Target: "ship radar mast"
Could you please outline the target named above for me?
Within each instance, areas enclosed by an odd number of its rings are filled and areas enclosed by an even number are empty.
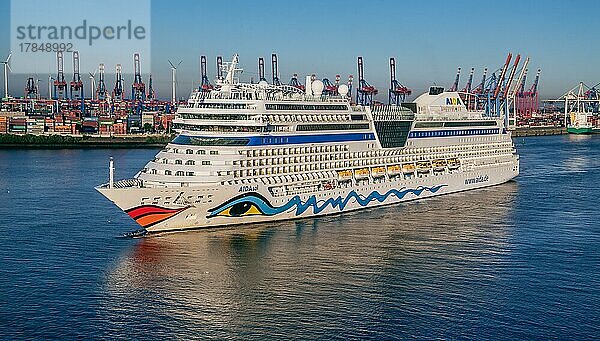
[[[236,77],[236,72],[243,72],[243,69],[237,67],[239,62],[239,58],[238,54],[234,54],[232,58],[231,62],[224,62],[222,66],[222,71],[226,72],[226,77],[222,80],[217,80],[217,84],[222,85],[228,84],[231,85],[237,83],[238,79]]]

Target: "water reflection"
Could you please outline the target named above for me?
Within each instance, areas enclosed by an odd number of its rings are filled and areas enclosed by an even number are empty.
[[[372,330],[370,323],[400,323],[393,319],[380,319],[389,315],[402,320],[402,312],[418,313],[418,307],[410,304],[412,295],[438,295],[450,285],[460,286],[475,276],[494,281],[493,274],[510,251],[513,207],[518,189],[517,182],[510,182],[496,187],[343,215],[231,229],[178,233],[137,240],[130,250],[120,258],[114,268],[107,270],[101,314],[109,316],[108,333],[129,327],[126,316],[144,316],[135,322],[161,326],[159,332],[194,331],[206,336],[226,337],[232,335],[258,336],[266,332],[273,336],[292,337],[306,335],[332,337],[340,330],[348,332],[345,337],[359,337]],[[462,305],[459,294],[454,304]],[[350,332],[347,327],[350,320],[353,324]]]

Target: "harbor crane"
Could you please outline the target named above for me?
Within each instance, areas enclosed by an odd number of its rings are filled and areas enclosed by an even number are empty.
[[[79,100],[84,98],[83,85],[80,75],[80,69],[79,52],[74,50],[73,55],[73,78],[70,84],[70,92],[72,100],[76,99]]]
[[[64,77],[64,63],[63,52],[59,50],[57,53],[57,76],[54,81],[54,100],[61,99],[66,99],[67,95],[67,84]]]
[[[122,74],[122,66],[119,62],[119,64],[116,64],[115,85],[114,90],[113,88],[112,99],[115,100],[123,100],[124,96],[124,88]]]
[[[97,89],[97,99],[101,101],[105,100],[107,97],[107,92],[105,80],[105,64],[101,63],[98,70],[99,74],[99,79]]]
[[[217,56],[216,59],[217,77],[218,82],[219,81],[223,81],[224,77],[223,76],[223,70],[222,72],[223,66],[223,61],[222,56]]]
[[[146,92],[145,85],[142,79],[141,72],[140,56],[139,53],[134,53],[134,80],[132,84],[132,89],[131,98],[132,100],[141,101],[145,100],[146,96]]]
[[[152,101],[156,100],[156,93],[153,87],[153,81],[152,74],[150,74],[149,77],[148,85],[148,89],[147,100]]]
[[[272,84],[276,86],[282,85],[281,84],[281,83],[278,76],[278,63],[277,56],[274,52],[272,55],[272,64],[271,62],[272,70]]]
[[[258,61],[258,65],[259,83],[264,82],[266,83],[267,81],[265,77],[265,70],[264,59],[261,57],[259,57]]]
[[[212,91],[213,87],[207,75],[207,61],[206,56],[202,55],[200,58],[201,81],[200,88],[199,86],[199,91],[203,92],[207,92]]]
[[[406,97],[412,93],[411,89],[403,85],[397,80],[396,75],[396,69],[395,58],[391,57],[389,62],[390,64],[390,86],[388,100],[388,104],[392,104],[399,105],[404,102]]]
[[[473,77],[474,75],[474,68],[471,68],[468,80],[465,86],[462,91],[462,92],[467,93],[471,93]]]
[[[338,90],[340,75],[336,75],[336,83],[333,83],[327,78],[322,79],[323,85],[324,85],[323,94],[333,96],[338,94]]]
[[[294,87],[303,91],[305,90],[305,86],[299,82],[297,73],[294,73],[290,81],[289,85]]]
[[[33,77],[29,77],[27,80],[25,88],[25,95],[27,99],[37,99],[38,95],[38,88],[35,80]]]
[[[452,86],[449,90],[451,92],[453,92],[458,91],[459,81],[460,77],[461,67],[458,67],[457,73],[455,79],[455,80]]]
[[[356,97],[356,102],[359,104],[364,106],[371,105],[373,101],[373,96],[377,94],[378,90],[373,86],[368,83],[364,78],[363,59],[360,55],[357,60],[358,82]]]

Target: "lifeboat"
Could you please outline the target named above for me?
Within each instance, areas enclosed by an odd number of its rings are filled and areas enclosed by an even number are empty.
[[[418,173],[429,173],[431,169],[432,166],[430,161],[418,161],[420,162],[416,162],[416,168]]]
[[[449,169],[458,169],[460,166],[460,161],[456,158],[452,158],[447,160],[447,164]]]
[[[343,171],[338,171],[338,181],[348,181],[352,179],[353,174],[351,170],[341,170]]]
[[[369,177],[369,169],[367,168],[362,168],[354,171],[354,175],[356,179],[364,179]]]
[[[405,163],[403,164],[402,165],[402,171],[404,174],[413,173],[414,173],[415,169],[415,164],[413,163]]]
[[[392,165],[387,167],[387,171],[389,176],[395,176],[400,174],[401,170],[401,169],[400,165]]]
[[[447,163],[445,159],[435,159],[437,160],[433,160],[432,165],[433,165],[433,169],[437,171],[441,171],[445,170]]]
[[[386,173],[386,168],[382,166],[378,167],[373,167],[371,170],[372,177],[375,178],[384,177]]]

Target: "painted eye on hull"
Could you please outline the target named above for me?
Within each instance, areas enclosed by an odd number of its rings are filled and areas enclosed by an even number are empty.
[[[272,215],[276,213],[273,208],[264,197],[257,193],[246,193],[246,194],[236,197],[217,207],[209,210],[210,213],[208,217],[222,216],[229,217],[239,217],[255,215]]]
[[[258,206],[251,202],[245,201],[247,202],[240,202],[233,205],[219,213],[218,215],[224,216],[237,217],[251,215],[261,215],[265,214],[263,213]]]

